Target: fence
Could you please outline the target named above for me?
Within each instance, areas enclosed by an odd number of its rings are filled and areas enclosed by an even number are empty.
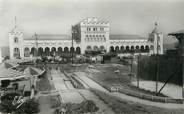
[[[166,82],[170,76],[172,77],[169,81],[169,83],[173,83],[174,84],[179,85],[181,86],[183,82],[182,81],[182,59],[180,57],[172,56],[172,57],[164,55],[159,55],[157,61],[157,56],[141,56],[138,64],[140,70],[138,74],[142,79],[155,81],[156,79],[156,74],[158,71],[158,81],[162,82]],[[157,70],[157,63],[159,67]]]

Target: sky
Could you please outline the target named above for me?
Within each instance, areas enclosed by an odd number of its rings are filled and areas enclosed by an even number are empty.
[[[148,34],[153,30],[155,22],[158,22],[161,31],[166,35],[170,32],[178,31],[179,30],[184,29],[184,13],[183,15],[184,7],[184,0],[123,0],[0,0],[0,46],[4,46],[8,45],[8,32],[14,27],[15,23],[15,16],[17,19],[17,25],[19,29],[23,32],[25,37],[31,37],[35,32],[39,34],[71,34],[71,26],[77,23],[83,19],[87,17],[95,17],[106,20],[110,22],[110,34],[134,34],[139,35],[144,37],[148,37]],[[165,37],[164,39],[165,43],[170,42],[169,38]]]

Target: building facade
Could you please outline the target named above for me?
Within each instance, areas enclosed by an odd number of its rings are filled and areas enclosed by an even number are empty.
[[[163,34],[159,31],[158,26],[159,25],[155,24],[155,27],[151,33],[150,33],[148,38],[144,38],[137,35],[114,35],[110,34],[110,24],[109,22],[104,20],[100,20],[96,18],[88,18],[81,21],[77,24],[73,26],[72,27],[72,31],[71,35],[53,34],[36,34],[29,38],[25,38],[23,32],[22,32],[15,26],[9,34],[9,39],[10,57],[11,59],[16,58],[21,58],[35,56],[47,56],[55,54],[59,55],[63,53],[69,53],[73,52],[77,54],[84,54],[91,51],[98,51],[106,53],[108,52],[123,53],[133,53],[156,54],[163,54]]]

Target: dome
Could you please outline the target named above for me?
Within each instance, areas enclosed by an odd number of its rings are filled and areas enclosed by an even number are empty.
[[[155,27],[151,33],[152,34],[158,34],[163,33],[159,30],[158,26],[158,23],[156,21],[155,23]]]

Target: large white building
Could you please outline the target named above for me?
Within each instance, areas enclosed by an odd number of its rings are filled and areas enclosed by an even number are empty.
[[[72,27],[72,35],[52,34],[36,34],[31,37],[25,38],[23,32],[22,32],[15,26],[9,34],[9,39],[10,57],[11,59],[16,58],[21,58],[33,56],[43,56],[53,54],[69,53],[73,51],[74,52],[78,54],[83,54],[92,51],[110,52],[123,53],[129,53],[133,52],[134,53],[159,54],[163,54],[163,34],[159,31],[158,26],[159,25],[155,24],[155,27],[151,33],[150,33],[148,38],[144,38],[137,35],[114,35],[110,34],[110,24],[108,21],[100,20],[96,18],[87,18]]]

